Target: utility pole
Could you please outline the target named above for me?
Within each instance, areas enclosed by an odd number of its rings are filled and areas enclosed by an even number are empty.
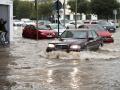
[[[77,30],[77,0],[75,0],[75,27]]]
[[[58,18],[58,38],[59,36],[59,15],[60,17],[59,12],[59,0],[57,0],[57,10],[58,16],[57,14]]]
[[[65,15],[66,9],[65,11],[66,5],[66,1],[64,0],[64,7],[63,5],[64,9],[64,27],[65,25]]]
[[[35,0],[35,6],[36,18],[36,26],[38,29],[38,0]],[[37,29],[36,36],[37,41],[38,39],[38,31]]]

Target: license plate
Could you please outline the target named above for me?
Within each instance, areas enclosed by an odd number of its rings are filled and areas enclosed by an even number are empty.
[[[115,29],[111,29],[109,30],[113,30]]]
[[[47,37],[52,37],[52,35],[47,35]]]

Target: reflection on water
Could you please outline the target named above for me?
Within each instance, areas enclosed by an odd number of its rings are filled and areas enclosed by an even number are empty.
[[[101,47],[99,51],[95,52],[89,51],[83,51],[79,53],[77,52],[66,53],[61,51],[49,53],[47,54],[45,51],[46,48],[49,41],[50,42],[54,40],[37,40],[39,41],[24,38],[23,39],[21,35],[22,31],[21,28],[17,28],[13,30],[15,34],[14,36],[14,40],[13,44],[11,44],[9,52],[11,57],[14,57],[15,59],[12,64],[8,64],[8,68],[10,68],[9,73],[7,77],[8,80],[12,82],[16,82],[16,84],[10,88],[12,89],[10,90],[114,90],[117,88],[119,90],[120,86],[120,78],[119,80],[120,75],[119,73],[120,63],[119,58],[120,60],[120,39],[118,38],[120,34],[120,31],[114,34],[113,35],[116,41],[112,44],[106,44],[102,47]]]
[[[79,80],[77,76],[78,72],[78,68],[74,67],[73,70],[73,72],[71,72],[71,82],[70,83],[72,84],[70,84],[72,88],[78,88],[80,86],[77,84],[81,82],[78,82]]]
[[[53,74],[53,70],[48,70],[48,78],[47,82],[49,83],[53,82],[52,76]]]

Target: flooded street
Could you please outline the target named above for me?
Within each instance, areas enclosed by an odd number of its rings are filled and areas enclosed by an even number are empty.
[[[113,44],[105,44],[100,50],[96,52],[88,51],[83,51],[79,53],[72,52],[68,54],[64,52],[55,52],[48,54],[45,52],[48,42],[50,42],[53,40],[34,40],[22,38],[22,32],[21,28],[14,27],[14,41],[15,42],[11,43],[10,47],[5,49],[5,48],[0,47],[0,86],[1,90],[120,90],[120,30],[113,34],[115,41]]]

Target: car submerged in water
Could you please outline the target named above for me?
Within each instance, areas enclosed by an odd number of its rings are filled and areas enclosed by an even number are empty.
[[[100,36],[103,38],[103,42],[106,43],[113,43],[114,41],[114,37],[113,39],[112,34],[101,26],[97,24],[85,24],[79,27],[80,28],[85,28],[94,29],[98,34]]]
[[[37,39],[49,39],[57,37],[56,36],[55,32],[52,30],[43,25],[36,27],[38,26],[30,25],[26,25],[23,29],[22,33],[22,37],[26,38]]]
[[[76,29],[72,30],[67,30],[63,32],[59,38],[59,40],[55,42],[48,43],[48,47],[46,48],[46,52],[59,51],[65,51],[69,53],[71,51],[79,52],[83,50],[98,50],[100,46],[103,46],[103,39],[99,36],[95,30],[83,29],[74,30]]]

